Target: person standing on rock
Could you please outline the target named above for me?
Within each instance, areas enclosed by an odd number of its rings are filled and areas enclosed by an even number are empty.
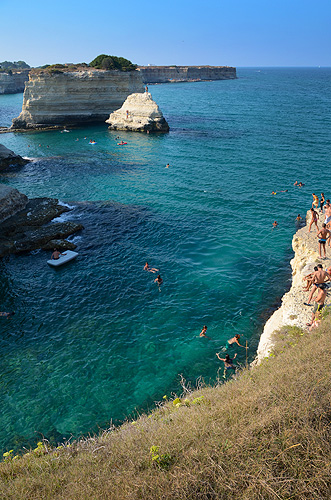
[[[312,314],[312,319],[310,323],[307,323],[307,326],[311,327],[313,323],[317,317],[320,313],[324,306],[325,300],[327,295],[327,291],[324,289],[319,289],[319,290],[318,294],[314,300],[315,302],[314,308]]]
[[[320,210],[322,214],[323,212],[323,206],[325,202],[325,198],[324,193],[321,193],[320,204]]]
[[[324,258],[326,258],[326,242],[330,237],[331,234],[329,230],[327,228],[326,230],[326,225],[324,222],[322,225],[322,229],[317,233],[317,237],[320,238],[319,241],[319,257],[322,258],[323,258],[321,254],[323,249],[324,254]]]
[[[145,92],[148,93],[148,87],[146,84],[145,88]]]
[[[317,194],[316,196],[315,193],[312,193],[313,198],[312,207],[312,208],[316,207],[314,208],[318,209],[319,201]]]
[[[319,216],[318,213],[312,208],[310,209],[311,213],[311,219],[308,231],[309,233],[311,230],[312,223],[313,224],[317,225],[316,226],[318,232],[319,230],[317,223],[318,218],[319,220]]]
[[[313,286],[309,296],[308,301],[305,305],[311,306],[310,302],[314,294],[317,289],[324,290],[325,290],[327,286],[325,282],[326,280],[330,280],[330,276],[327,271],[323,271],[323,266],[320,264],[317,265],[318,271],[314,271],[313,276]]]

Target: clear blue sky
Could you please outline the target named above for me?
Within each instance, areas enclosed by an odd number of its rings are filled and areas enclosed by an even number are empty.
[[[118,0],[0,0],[0,60],[24,60],[32,66],[54,63],[75,62],[89,62],[101,53],[126,57],[139,65],[152,64],[166,64],[250,66],[331,66],[331,0],[323,0],[157,0],[153,2],[129,0],[124,1]]]

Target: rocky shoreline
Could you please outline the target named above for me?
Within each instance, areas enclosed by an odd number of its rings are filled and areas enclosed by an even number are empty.
[[[302,291],[305,284],[303,278],[318,264],[322,264],[324,269],[331,266],[331,249],[327,246],[327,258],[323,259],[319,258],[317,232],[314,226],[309,234],[307,224],[306,226],[298,230],[293,236],[292,245],[295,255],[291,261],[292,273],[292,284],[290,290],[283,296],[281,307],[273,313],[266,323],[258,345],[257,356],[253,364],[258,364],[269,354],[273,347],[277,336],[277,331],[285,325],[294,326],[307,329],[306,323],[311,321],[312,308],[304,305],[307,300],[309,292]],[[324,214],[320,214],[319,228],[324,220]],[[326,305],[331,303],[331,298],[327,297],[325,301]]]
[[[38,249],[51,250],[56,247],[62,250],[74,249],[77,246],[66,240],[67,237],[83,229],[83,225],[71,221],[61,222],[50,222],[65,212],[70,211],[70,208],[59,203],[58,199],[46,198],[34,198],[27,201],[24,209],[18,211],[0,223],[0,258],[10,254],[17,254]]]

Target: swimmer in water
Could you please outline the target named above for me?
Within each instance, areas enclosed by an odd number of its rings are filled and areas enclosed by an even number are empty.
[[[271,194],[274,195],[276,195],[278,193],[274,191],[273,190]]]
[[[169,168],[170,166],[170,164],[168,163],[165,168]]]
[[[227,377],[226,376],[226,371],[232,369],[233,369],[236,374],[236,372],[237,366],[233,364],[233,360],[236,358],[237,354],[237,352],[234,356],[232,360],[229,355],[230,354],[226,354],[224,359],[219,356],[219,353],[216,353],[216,357],[217,356],[219,360],[224,362],[224,369],[223,378]]]
[[[234,347],[234,344],[236,344],[241,347],[245,348],[249,348],[244,346],[239,343],[240,337],[239,333],[238,335],[237,333],[234,337],[228,340],[227,339],[226,346],[227,349],[230,348]]]
[[[6,319],[8,319],[12,316],[16,314],[15,313],[14,311],[10,312],[0,312],[0,317],[6,317]]]
[[[159,271],[159,269],[155,268],[150,268],[148,262],[146,262],[144,268],[142,268],[146,271],[148,271],[154,273]]]
[[[163,284],[163,280],[159,274],[156,279],[153,281],[157,283],[159,290],[159,292],[161,292],[161,288],[159,287]]]
[[[202,337],[211,338],[206,335],[207,327],[208,326],[204,325],[199,335],[199,337]]]
[[[296,219],[295,218],[296,222],[299,222],[303,219],[302,218],[299,213]]]
[[[273,225],[273,228],[276,228],[278,225],[277,221],[274,221],[272,225]]]

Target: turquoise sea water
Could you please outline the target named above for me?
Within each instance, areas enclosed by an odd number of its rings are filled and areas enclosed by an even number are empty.
[[[264,322],[290,285],[291,242],[297,214],[304,215],[311,203],[311,193],[324,191],[329,198],[331,90],[331,69],[238,69],[238,80],[230,81],[186,83],[151,86],[150,90],[172,128],[169,134],[159,136],[109,132],[104,125],[76,130],[67,133],[53,132],[1,135],[0,143],[35,160],[17,172],[0,173],[0,181],[20,190],[30,197],[45,196],[56,197],[74,208],[61,218],[81,221],[86,229],[73,238],[78,246],[79,258],[66,267],[54,271],[46,265],[49,255],[42,251],[4,258],[0,263],[0,311],[16,310],[16,316],[9,320],[0,319],[0,448],[27,446],[44,436],[56,441],[105,428],[111,422],[120,422],[137,408],[147,409],[163,396],[179,390],[179,373],[194,385],[197,377],[214,384],[220,364],[215,355],[234,333],[242,333],[249,346],[249,362],[253,359]],[[22,95],[0,96],[0,125],[8,125],[21,109]],[[153,281],[155,275],[143,271],[145,260],[159,269],[164,281],[160,293]],[[205,323],[211,340],[196,337]],[[239,363],[245,364],[245,350],[238,348]],[[127,146],[118,147],[116,135],[128,142]],[[292,187],[295,180],[306,183],[303,189]],[[279,228],[272,230],[273,220],[278,220]],[[97,145],[89,146],[88,139],[96,139]],[[287,188],[287,193],[271,194]]]

